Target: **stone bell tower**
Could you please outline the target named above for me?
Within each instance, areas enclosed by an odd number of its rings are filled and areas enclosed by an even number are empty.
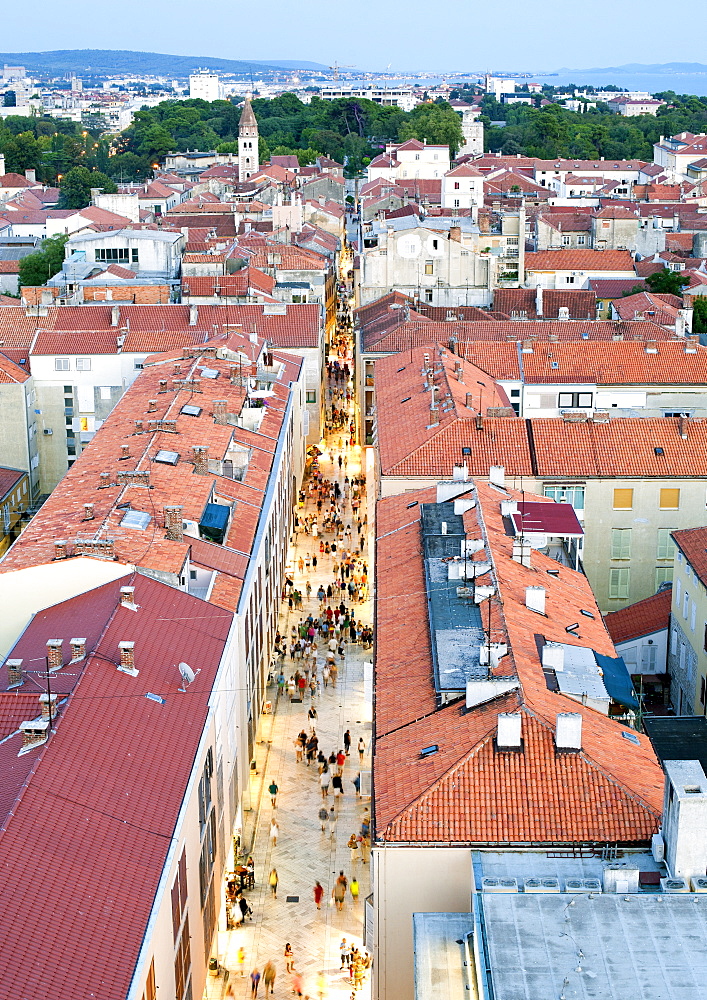
[[[238,150],[239,156],[239,181],[243,182],[259,170],[258,143],[259,138],[258,125],[251,104],[251,97],[247,94],[239,124]]]

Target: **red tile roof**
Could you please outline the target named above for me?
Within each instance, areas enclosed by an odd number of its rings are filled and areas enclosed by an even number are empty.
[[[589,290],[542,289],[542,319],[557,319],[561,306],[569,309],[569,317],[576,320],[585,319],[593,320],[596,316],[596,297],[594,292]],[[494,292],[494,309],[510,316],[514,313],[525,312],[528,319],[537,319],[537,291],[531,288],[496,288]]]
[[[0,501],[4,499],[27,474],[26,472],[16,469],[4,466],[0,466]]]
[[[529,568],[511,560],[512,542],[499,509],[501,498],[521,499],[521,493],[499,490],[476,481],[477,507],[464,514],[466,537],[484,541],[484,552],[491,556],[498,593],[493,599],[491,628],[495,638],[508,644],[508,669],[518,674],[519,690],[467,711],[459,702],[439,707],[435,696],[425,586],[420,543],[420,504],[435,502],[435,490],[429,489],[380,500],[377,506],[376,616],[378,631],[375,664],[376,696],[376,741],[374,758],[375,836],[384,842],[513,845],[591,842],[646,843],[657,828],[662,804],[663,775],[646,737],[636,735],[637,744],[622,739],[623,726],[547,687],[539,658],[538,641],[567,641],[566,622],[581,620],[581,633],[571,641],[610,656],[615,654],[585,577],[533,551]],[[557,755],[552,738],[556,713],[569,711],[582,715],[582,752]],[[493,741],[499,712],[521,712],[524,747],[520,753],[498,754]],[[541,619],[525,606],[525,587],[541,582],[546,591],[546,615]],[[421,748],[436,745],[435,753],[421,758]],[[582,608],[594,617],[579,616]]]
[[[526,271],[542,271],[575,270],[586,272],[609,271],[623,271],[634,272],[634,263],[629,251],[615,250],[600,251],[596,250],[569,249],[526,253],[525,262]]]
[[[674,531],[671,536],[702,583],[707,587],[707,527],[697,527]]]
[[[672,590],[668,588],[661,592],[620,610],[606,614],[604,618],[605,624],[613,642],[617,644],[651,634],[658,631],[668,628],[669,622],[672,597]]]
[[[624,279],[606,279],[592,278],[589,283],[597,298],[603,300],[619,298],[627,291],[631,291],[635,288],[645,288],[645,282],[639,278],[634,279],[630,278]]]
[[[51,739],[18,759],[19,734],[2,743],[4,753],[1,804],[5,807],[0,845],[3,873],[0,898],[7,919],[0,965],[0,980],[11,985],[16,998],[50,992],[57,1000],[72,1000],[86,993],[87,969],[102,1000],[123,1000],[129,988],[208,716],[211,691],[223,653],[233,615],[136,573],[36,615],[11,653],[30,663],[45,655],[47,635],[70,638],[80,622],[82,635],[92,635],[87,659],[72,668],[68,699],[61,705]],[[52,858],[52,901],[62,919],[46,920],[47,887],[37,875],[37,857]],[[119,660],[118,642],[134,640],[137,678],[114,669]],[[201,672],[185,694],[178,690],[182,681],[174,665],[182,660],[199,666]],[[127,581],[134,587],[138,613],[119,607],[119,587]],[[148,691],[163,697],[162,705],[146,697]],[[106,934],[107,904],[113,933]],[[6,763],[14,761],[15,773],[7,772]],[[62,671],[53,678],[61,686]]]

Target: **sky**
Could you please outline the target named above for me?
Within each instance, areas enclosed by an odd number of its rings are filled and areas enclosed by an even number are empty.
[[[13,52],[92,48],[125,49],[198,56],[251,60],[291,59],[355,65],[360,70],[426,71],[543,70],[613,66],[629,63],[706,62],[703,30],[660,30],[668,24],[664,0],[645,0],[625,5],[612,0],[595,0],[585,5],[556,0],[530,4],[527,0],[506,0],[502,3],[456,0],[433,4],[426,0],[320,0],[269,0],[267,6],[224,0],[179,5],[170,0],[122,0],[120,4],[96,4],[95,0],[73,0],[69,6],[46,0],[33,0],[30,17],[22,4],[9,3],[4,7],[1,50]]]

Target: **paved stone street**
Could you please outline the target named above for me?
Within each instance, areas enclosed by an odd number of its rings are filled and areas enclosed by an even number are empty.
[[[302,995],[310,997],[350,998],[354,990],[347,971],[340,971],[340,943],[343,936],[362,950],[365,900],[370,888],[369,865],[359,859],[353,864],[347,842],[352,834],[359,834],[364,811],[371,804],[368,796],[357,798],[353,780],[360,771],[370,771],[371,714],[364,701],[364,663],[372,658],[372,650],[348,642],[335,686],[321,684],[321,695],[314,699],[317,720],[307,717],[312,702],[308,692],[301,703],[291,702],[286,691],[278,697],[275,683],[267,689],[274,711],[261,717],[254,755],[258,770],[251,778],[251,810],[245,817],[243,842],[251,851],[255,864],[255,889],[245,892],[254,914],[243,927],[219,933],[219,963],[230,971],[228,988],[221,977],[208,980],[208,1000],[224,997],[229,986],[236,997],[250,996],[250,971],[272,959],[278,971],[273,996],[291,996],[297,983],[285,970],[284,947],[289,942],[295,955],[295,971],[302,975]],[[279,631],[289,639],[292,628],[310,613],[316,618],[320,613],[317,589],[332,583],[334,555],[320,554],[319,539],[331,542],[334,536],[329,532],[316,538],[300,529],[289,552],[288,574],[303,597],[302,609],[289,611],[288,602],[283,600]],[[302,728],[308,732],[314,725],[325,755],[343,748],[343,733],[351,730],[351,751],[343,770],[343,797],[339,800],[335,833],[322,832],[318,811],[335,803],[332,787],[323,801],[317,765],[297,762],[294,741]],[[367,474],[368,486],[358,514],[363,520],[373,488],[372,470],[361,470],[361,447],[345,447],[345,431],[333,431],[318,462],[323,479],[344,485],[344,478]],[[338,873],[343,870],[350,883],[355,874],[360,887],[356,902],[348,890],[342,913],[335,908],[331,893]],[[344,525],[352,525],[351,541],[341,540],[339,550],[356,547],[359,538],[350,503],[341,502]],[[362,603],[354,605],[345,599],[362,625],[372,624],[371,595]],[[361,557],[367,562],[370,581],[373,531],[372,517],[363,531],[365,546]],[[322,679],[327,640],[318,637],[318,677]],[[317,879],[325,891],[320,910],[316,908],[312,891]],[[299,559],[316,553],[317,569],[299,569]],[[273,898],[268,881],[273,866],[279,875],[277,898]],[[298,517],[317,514],[316,501],[308,498]],[[279,788],[276,810],[272,808],[268,787],[274,779]],[[275,847],[270,839],[271,817],[276,816],[280,831]],[[288,652],[283,669],[286,680],[301,663],[293,663]],[[370,996],[370,975],[355,995],[362,1000]],[[363,763],[359,763],[358,738],[364,737],[366,747]],[[246,950],[241,979],[238,958],[239,948]],[[312,585],[311,598],[306,599],[306,580]],[[363,790],[369,787],[364,773]]]

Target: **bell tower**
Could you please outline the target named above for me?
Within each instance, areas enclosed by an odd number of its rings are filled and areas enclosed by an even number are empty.
[[[251,97],[249,93],[246,97],[239,123],[238,151],[239,155],[239,181],[243,182],[259,170],[258,142],[259,138],[258,125],[251,104]]]

